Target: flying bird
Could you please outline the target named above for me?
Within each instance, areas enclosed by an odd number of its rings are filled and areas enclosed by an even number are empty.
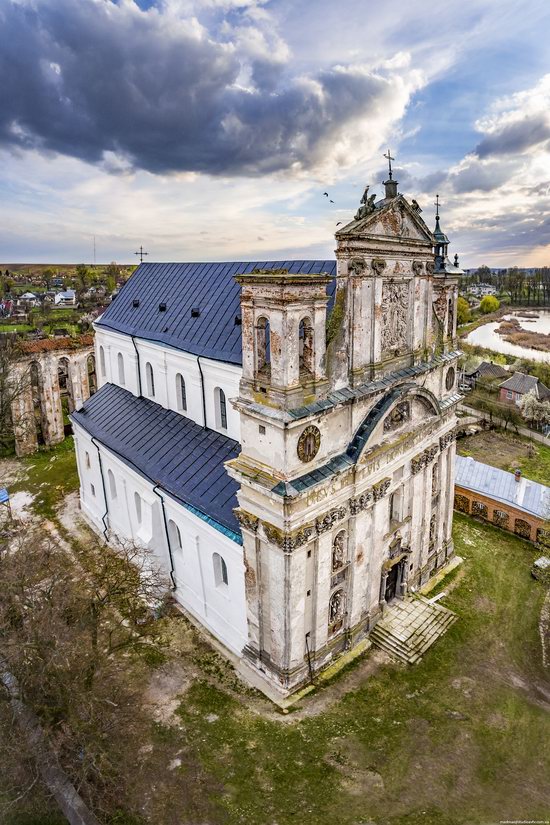
[[[324,192],[323,195],[327,197],[329,197],[328,193],[326,192]]]
[[[337,226],[342,224],[341,220],[340,222],[337,222],[336,225]]]
[[[334,204],[334,201],[331,199],[329,199],[329,202]]]

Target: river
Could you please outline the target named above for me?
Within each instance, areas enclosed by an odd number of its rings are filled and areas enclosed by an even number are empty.
[[[465,339],[466,343],[483,347],[498,352],[532,360],[550,362],[550,353],[520,346],[507,341],[495,331],[500,325],[500,321],[485,324],[470,332]],[[525,318],[513,313],[504,316],[501,320],[508,320],[516,316],[523,329],[542,333],[550,334],[550,311],[532,308],[525,311],[536,313],[539,318]]]

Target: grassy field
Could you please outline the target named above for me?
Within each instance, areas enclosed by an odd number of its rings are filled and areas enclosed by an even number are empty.
[[[492,430],[465,437],[457,441],[457,450],[460,455],[471,456],[478,461],[489,464],[504,470],[511,471],[519,468],[526,477],[543,484],[550,485],[550,447],[509,432]]]
[[[538,621],[546,589],[529,575],[536,551],[530,544],[457,514],[454,529],[456,551],[465,561],[441,587],[448,592],[443,600],[460,618],[416,667],[387,663],[369,670],[369,654],[285,716],[276,711],[267,700],[239,685],[231,670],[188,626],[181,616],[172,619],[174,633],[193,641],[173,651],[174,659],[163,664],[156,678],[164,692],[170,680],[175,683],[162,701],[163,718],[143,733],[143,747],[128,770],[128,783],[135,786],[136,809],[146,813],[146,819],[111,819],[113,823],[248,825],[494,825],[503,820],[550,820],[550,682],[542,666]],[[51,517],[64,495],[78,487],[71,438],[55,449],[23,460],[25,475],[11,490],[26,490],[35,495],[34,508],[38,514]],[[43,820],[16,819],[14,815],[7,825],[36,825]]]

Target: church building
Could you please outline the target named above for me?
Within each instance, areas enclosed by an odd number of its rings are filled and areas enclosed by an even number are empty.
[[[448,239],[440,227],[439,206],[433,233],[423,221],[419,204],[400,195],[391,167],[382,200],[366,191],[354,219],[336,232],[335,259],[212,263],[141,264],[94,327],[99,390],[72,414],[83,515],[109,540],[129,538],[151,549],[166,570],[175,598],[189,616],[211,634],[240,672],[282,698],[310,681],[313,675],[369,634],[390,603],[421,587],[451,559],[457,381],[456,307],[460,269],[447,258]]]

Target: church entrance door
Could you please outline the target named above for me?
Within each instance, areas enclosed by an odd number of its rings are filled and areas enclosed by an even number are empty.
[[[400,564],[394,564],[388,572],[385,587],[385,600],[387,604],[395,598],[399,579]]]

